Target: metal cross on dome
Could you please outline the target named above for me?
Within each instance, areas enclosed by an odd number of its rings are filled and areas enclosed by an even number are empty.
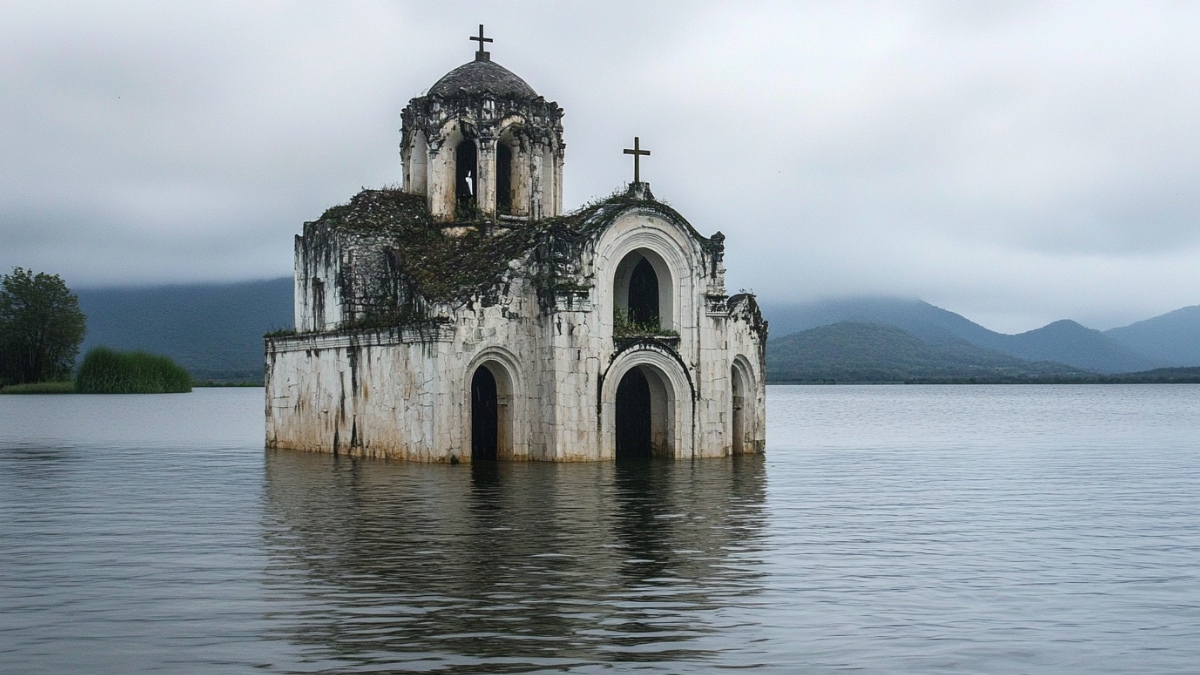
[[[640,138],[635,136],[635,140],[633,149],[623,149],[624,154],[629,154],[634,156],[634,183],[640,183],[640,156],[649,156],[652,152],[640,149]]]
[[[484,49],[484,44],[493,42],[495,41],[491,38],[484,37],[484,24],[479,24],[479,37],[473,36],[468,39],[479,43],[476,55],[477,59],[478,59],[488,54]]]

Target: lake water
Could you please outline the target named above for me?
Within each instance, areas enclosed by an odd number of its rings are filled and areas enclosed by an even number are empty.
[[[1200,660],[1200,386],[1122,386],[904,386],[770,387],[766,457],[651,464],[441,466],[262,451],[262,392],[258,389],[199,390],[187,396],[0,396],[0,673],[435,671],[460,672],[700,672],[757,666],[763,672],[972,673],[1195,673]]]

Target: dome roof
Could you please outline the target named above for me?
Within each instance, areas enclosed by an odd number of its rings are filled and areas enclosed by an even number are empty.
[[[428,95],[450,96],[462,91],[469,94],[478,94],[489,93],[494,96],[533,99],[539,95],[521,78],[502,66],[489,60],[475,60],[452,70],[436,82],[428,91]]]

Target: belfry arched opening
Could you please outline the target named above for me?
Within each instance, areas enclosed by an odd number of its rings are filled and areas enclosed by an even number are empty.
[[[617,460],[634,459],[644,459],[656,456],[671,457],[674,453],[670,430],[672,398],[669,394],[668,384],[657,370],[648,366],[635,366],[625,373],[617,387],[615,405],[615,454]]]
[[[513,188],[512,175],[513,153],[512,148],[503,142],[497,145],[496,186],[496,211],[500,214],[509,215],[513,213]]]
[[[469,138],[458,143],[455,151],[456,199],[459,208],[470,210],[476,207],[476,197],[478,189],[477,162],[477,151],[475,142]]]

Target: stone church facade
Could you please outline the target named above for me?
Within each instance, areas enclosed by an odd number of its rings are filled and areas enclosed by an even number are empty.
[[[268,447],[436,462],[499,460],[590,461],[652,456],[684,459],[762,452],[765,444],[765,345],[767,326],[752,295],[725,293],[722,234],[704,238],[677,211],[657,200],[639,176],[625,189],[564,215],[562,206],[563,144],[562,109],[535,93],[522,79],[491,60],[481,41],[475,60],[449,72],[402,111],[402,188],[366,190],[305,225],[295,244],[295,331],[266,337],[266,435]]]

